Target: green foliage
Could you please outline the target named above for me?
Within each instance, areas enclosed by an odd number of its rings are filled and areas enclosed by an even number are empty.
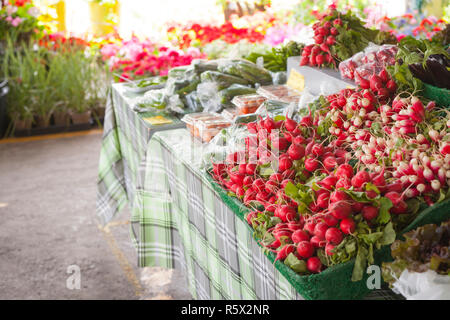
[[[382,268],[382,274],[385,281],[392,285],[405,269],[415,272],[424,272],[428,270],[433,270],[439,274],[446,275],[450,275],[450,262],[449,255],[450,245],[449,241],[450,237],[450,224],[448,220],[439,226],[433,224],[429,224],[409,232],[404,235],[405,239],[403,242],[399,240],[394,242],[391,247],[392,256],[395,260],[390,263],[383,263]]]
[[[38,115],[48,119],[55,110],[65,111],[70,110],[80,113],[98,106],[104,102],[108,80],[106,69],[96,56],[80,50],[67,50],[51,51],[45,48],[23,43],[20,47],[10,41],[6,45],[1,67],[2,72],[9,82],[10,92],[8,96],[8,113],[12,119],[26,119]]]

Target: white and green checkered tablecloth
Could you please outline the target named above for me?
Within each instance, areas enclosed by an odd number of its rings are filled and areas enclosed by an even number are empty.
[[[302,299],[302,297],[266,256],[253,238],[251,228],[221,198],[200,167],[203,146],[191,137],[187,129],[178,129],[156,132],[151,138],[147,130],[141,126],[139,116],[123,103],[123,99],[118,91],[113,89],[113,98],[107,106],[104,138],[101,152],[98,189],[98,217],[106,224],[128,201],[132,207],[131,234],[138,253],[138,263],[139,267],[152,266],[181,269],[187,277],[189,290],[195,299]],[[380,290],[373,293],[369,298],[390,299],[394,297],[389,290]]]

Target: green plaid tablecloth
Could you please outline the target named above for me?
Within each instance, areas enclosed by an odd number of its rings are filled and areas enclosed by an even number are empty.
[[[145,163],[145,157],[148,143],[153,133],[158,131],[184,127],[183,123],[175,117],[167,115],[163,115],[172,120],[173,124],[153,126],[143,119],[156,115],[150,112],[140,113],[133,111],[132,107],[138,98],[143,95],[127,92],[125,84],[113,84],[111,92],[108,97],[105,114],[103,138],[99,163],[97,205],[97,215],[100,221],[104,224],[110,221],[124,206],[128,202],[133,203],[134,195],[138,182],[138,167]]]

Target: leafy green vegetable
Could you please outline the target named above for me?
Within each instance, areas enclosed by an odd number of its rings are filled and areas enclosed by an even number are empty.
[[[290,253],[284,261],[285,266],[286,265],[298,273],[306,273],[308,272],[307,268],[306,263],[304,260],[300,260],[292,253]]]
[[[390,263],[382,263],[382,274],[385,281],[392,285],[405,269],[415,272],[424,272],[428,270],[433,270],[439,274],[446,275],[450,275],[450,220],[438,226],[434,224],[430,224],[420,227],[405,234],[405,241],[396,240],[391,246],[391,254],[395,260]]]

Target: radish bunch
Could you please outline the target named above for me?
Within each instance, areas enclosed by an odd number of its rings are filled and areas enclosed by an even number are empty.
[[[300,63],[300,67],[306,65],[323,67],[336,67],[336,62],[332,55],[330,48],[336,44],[336,37],[339,33],[337,26],[342,26],[342,20],[338,18],[332,21],[323,21],[318,22],[313,25],[315,44],[305,46],[302,52]]]

